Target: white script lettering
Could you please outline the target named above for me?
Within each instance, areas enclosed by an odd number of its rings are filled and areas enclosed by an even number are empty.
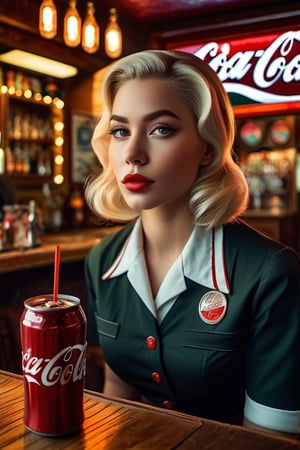
[[[52,386],[58,383],[64,385],[70,382],[70,381],[75,382],[83,379],[86,373],[86,361],[85,354],[87,343],[83,344],[77,344],[73,346],[67,346],[50,359],[40,358],[32,354],[32,351],[29,347],[22,355],[22,366],[24,375],[29,382],[33,382],[39,385]]]
[[[284,83],[296,82],[300,80],[300,48],[295,48],[300,42],[300,32],[289,31],[281,35],[277,38],[265,49],[249,50],[243,52],[239,51],[229,57],[230,49],[229,44],[223,44],[218,52],[219,48],[219,44],[215,42],[211,42],[206,44],[194,53],[200,58],[207,61],[212,68],[216,71],[221,81],[234,80],[241,81],[253,68],[253,83],[261,89],[273,86],[276,82],[281,81]]]

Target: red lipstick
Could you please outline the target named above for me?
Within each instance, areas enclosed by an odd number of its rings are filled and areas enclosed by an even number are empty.
[[[122,182],[125,186],[127,190],[131,191],[136,192],[143,190],[149,186],[150,185],[154,183],[154,181],[139,174],[127,174],[122,180]]]

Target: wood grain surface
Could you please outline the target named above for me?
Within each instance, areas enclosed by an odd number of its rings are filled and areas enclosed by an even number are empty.
[[[300,449],[300,444],[288,439],[275,438],[240,427],[222,424],[175,412],[165,410],[132,402],[109,398],[101,394],[86,391],[84,403],[85,409],[85,420],[81,430],[67,437],[51,438],[41,436],[26,429],[23,422],[23,381],[22,376],[0,371],[0,448],[14,450],[27,448],[31,450],[58,449],[64,450],[68,449],[121,450],[131,449],[140,450],[169,450],[173,449],[188,450],[279,450]]]

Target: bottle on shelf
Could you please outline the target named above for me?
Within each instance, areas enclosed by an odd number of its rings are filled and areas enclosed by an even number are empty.
[[[36,203],[33,199],[29,203],[27,216],[26,221],[26,247],[31,248],[35,247],[39,245],[40,245],[40,220],[38,211]]]
[[[83,226],[85,221],[85,204],[83,196],[79,188],[75,188],[71,193],[68,203],[68,212],[69,224],[71,228],[79,228]]]
[[[6,149],[6,170],[8,175],[12,175],[15,171],[15,159],[10,147],[8,146]]]
[[[4,205],[3,208],[4,218],[3,216],[2,235],[2,248],[5,250],[10,250],[14,248],[15,234],[15,205]]]
[[[56,232],[60,231],[63,225],[63,204],[62,200],[53,194],[48,183],[44,183],[42,188],[43,194],[42,213],[44,229],[49,232]]]

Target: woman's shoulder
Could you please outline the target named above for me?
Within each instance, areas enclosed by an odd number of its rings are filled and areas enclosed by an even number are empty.
[[[265,235],[256,229],[250,226],[242,220],[239,219],[224,226],[224,236],[225,248],[235,250],[256,258],[258,257],[267,259],[273,255],[280,255],[281,258],[285,256],[289,258],[292,256],[292,259],[299,260],[299,256],[295,250]]]
[[[281,243],[266,236],[239,219],[238,221],[224,225],[224,248],[228,267],[235,267],[241,272],[241,276],[255,278],[259,273],[264,274],[265,278],[270,277],[273,279],[277,277],[289,279],[295,281],[300,279],[300,258],[297,252],[293,249],[284,245]]]
[[[244,221],[240,219],[234,221],[225,225],[224,228],[224,233],[227,240],[233,241],[240,245],[246,246],[257,247],[264,249],[268,249],[278,250],[285,247],[283,244],[265,235],[258,230],[254,228],[249,225]]]

